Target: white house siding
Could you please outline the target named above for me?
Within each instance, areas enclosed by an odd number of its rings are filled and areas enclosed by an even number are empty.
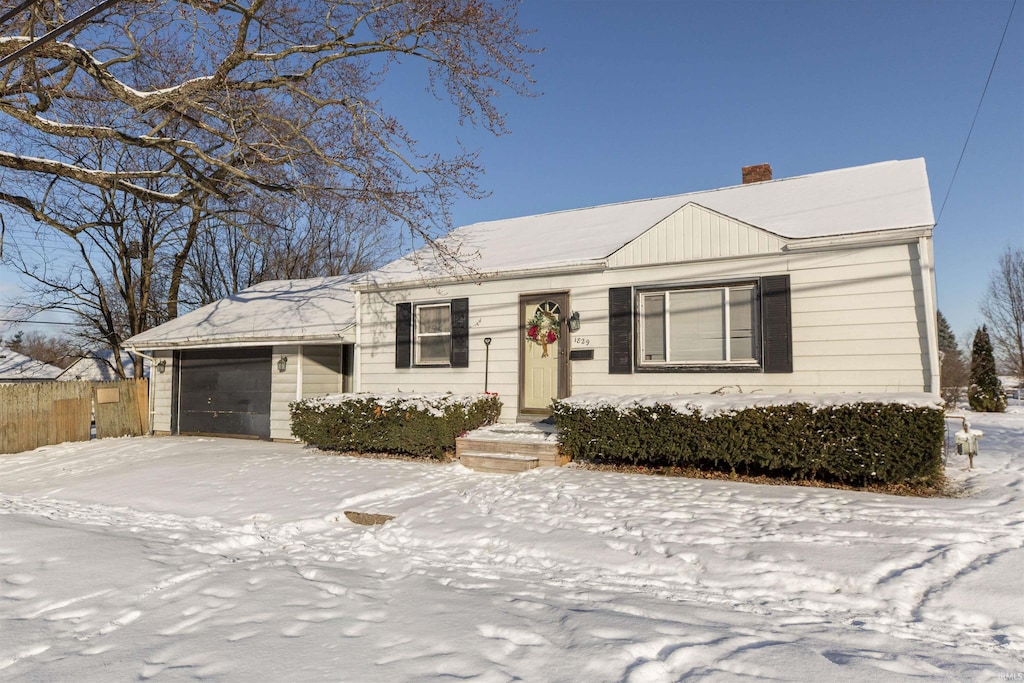
[[[930,390],[924,301],[916,243],[780,253],[527,278],[500,279],[364,294],[361,298],[361,387],[365,391],[482,391],[484,387],[484,337],[491,337],[489,389],[500,394],[504,403],[503,420],[514,420],[517,414],[519,344],[522,331],[518,329],[518,296],[523,292],[570,291],[570,308],[580,313],[582,328],[572,336],[572,348],[593,348],[594,360],[572,362],[572,393],[681,393],[713,391],[726,386],[744,391],[797,392],[885,392]],[[793,373],[635,373],[627,375],[608,373],[608,291],[610,287],[713,282],[728,278],[789,274],[791,278]],[[470,331],[470,367],[395,369],[395,304],[402,301],[421,302],[469,297]]]
[[[270,417],[271,431],[271,439],[278,439],[289,440],[293,438],[291,434],[289,404],[299,398],[298,393],[300,369],[302,365],[299,345],[279,345],[273,347],[273,353],[271,358],[272,368],[271,395],[271,413]],[[278,363],[282,356],[288,356],[285,372],[278,371]]]
[[[695,204],[689,204],[664,219],[611,256],[608,260],[608,267],[615,268],[664,263],[687,262],[724,257],[734,257],[781,252],[784,242],[781,238]]]
[[[153,411],[151,427],[155,433],[169,434],[171,429],[172,391],[172,380],[174,369],[173,354],[170,350],[153,352],[155,360],[154,366],[161,361],[166,361],[165,372],[151,371],[150,384],[150,392],[152,393]]]
[[[302,346],[302,367],[301,398],[307,398],[342,392],[342,370],[341,345],[315,346]]]

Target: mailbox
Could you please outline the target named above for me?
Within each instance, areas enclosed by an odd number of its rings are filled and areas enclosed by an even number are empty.
[[[973,461],[974,457],[978,452],[978,442],[983,435],[982,431],[975,429],[971,429],[969,424],[965,418],[963,421],[963,429],[957,432],[954,437],[957,453],[961,455],[967,455],[969,460],[969,467],[973,468]]]
[[[982,431],[974,429],[958,431],[954,436],[957,453],[963,455],[976,455],[978,452],[978,442],[983,435]]]

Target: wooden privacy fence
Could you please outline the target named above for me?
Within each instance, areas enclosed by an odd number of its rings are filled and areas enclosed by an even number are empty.
[[[72,441],[85,441],[91,439],[95,422],[95,438],[132,435],[136,436],[148,433],[148,381],[143,378],[108,382],[55,382],[0,385],[0,453],[17,453],[46,445]]]

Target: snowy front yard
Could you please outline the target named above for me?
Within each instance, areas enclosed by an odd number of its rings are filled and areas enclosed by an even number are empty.
[[[413,681],[458,679],[482,681],[672,681],[690,677],[712,680],[1019,680],[1024,677],[1024,414],[974,418],[985,435],[973,472],[959,459],[950,462],[949,476],[966,483],[971,493],[960,499],[899,498],[869,493],[549,469],[513,476],[477,474],[462,467],[329,456],[291,445],[198,438],[136,438],[63,445],[0,458],[0,678],[25,680],[256,680]],[[396,515],[382,527],[358,527],[344,518],[345,509]]]

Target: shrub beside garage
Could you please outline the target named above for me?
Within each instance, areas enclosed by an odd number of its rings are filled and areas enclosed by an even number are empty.
[[[303,442],[329,450],[389,453],[437,458],[455,449],[455,438],[468,431],[496,422],[501,411],[501,402],[495,394],[475,394],[425,393],[421,394],[342,394],[301,400],[289,404],[292,434]]]
[[[656,468],[677,467],[751,476],[764,476],[823,481],[856,486],[879,484],[935,485],[943,479],[944,415],[940,398],[927,394],[859,395],[782,395],[738,394],[729,396],[708,395],[628,397],[585,395],[554,402],[554,419],[559,429],[561,452],[583,462]]]

